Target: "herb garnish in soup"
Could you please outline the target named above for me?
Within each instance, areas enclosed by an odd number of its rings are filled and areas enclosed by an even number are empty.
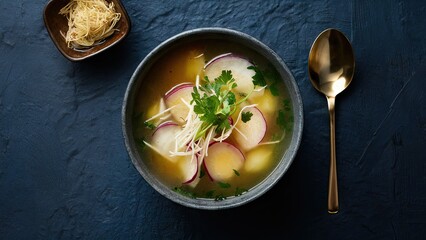
[[[278,74],[265,59],[250,50],[229,42],[201,41],[180,46],[158,60],[145,77],[138,95],[134,120],[135,126],[134,137],[139,146],[139,151],[150,170],[165,184],[180,194],[193,198],[210,198],[216,200],[222,200],[228,197],[242,195],[266,178],[278,163],[288,146],[293,124],[292,109],[286,90]]]

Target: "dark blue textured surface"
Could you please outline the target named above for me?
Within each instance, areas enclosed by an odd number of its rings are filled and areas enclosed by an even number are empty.
[[[122,0],[132,20],[132,32],[121,44],[96,57],[83,62],[73,63],[65,59],[53,45],[43,24],[42,13],[46,1],[23,0],[9,1],[1,0],[0,5],[0,239],[207,239],[240,237],[294,239],[424,239],[426,235],[426,66],[426,4],[422,1],[317,1],[150,1]],[[159,195],[145,182],[132,165],[124,146],[121,128],[121,104],[125,89],[132,73],[144,56],[158,44],[173,35],[189,29],[212,26],[232,28],[251,35],[268,45],[284,59],[295,76],[304,101],[305,127],[300,151],[289,171],[273,189],[257,200],[239,208],[214,212],[189,209],[175,204]],[[327,100],[310,85],[307,73],[307,59],[311,43],[320,32],[329,27],[338,28],[346,34],[353,44],[357,63],[355,78],[350,87],[337,98],[336,129],[337,155],[341,210],[336,216],[326,212],[329,156]]]

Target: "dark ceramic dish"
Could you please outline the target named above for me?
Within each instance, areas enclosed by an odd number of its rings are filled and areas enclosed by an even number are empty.
[[[290,71],[280,57],[264,44],[250,36],[246,34],[232,30],[220,28],[202,28],[181,33],[165,41],[148,54],[143,61],[139,64],[130,80],[125,94],[122,111],[122,126],[126,147],[133,163],[136,168],[146,181],[157,191],[164,196],[175,202],[188,207],[213,210],[236,207],[251,201],[263,194],[273,186],[285,173],[294,159],[301,140],[303,125],[303,109],[301,97],[296,83]],[[196,40],[222,40],[231,41],[240,44],[256,52],[267,59],[276,69],[280,75],[287,89],[291,99],[294,118],[294,125],[289,147],[276,167],[263,181],[245,193],[239,196],[227,198],[221,201],[215,201],[210,199],[198,198],[194,199],[179,194],[169,188],[156,178],[148,169],[145,163],[138,152],[135,140],[133,136],[132,121],[134,115],[133,111],[135,104],[135,99],[145,76],[156,61],[162,56],[175,47],[183,43],[187,43]]]
[[[121,17],[116,26],[117,30],[114,34],[107,38],[106,38],[104,42],[100,44],[83,51],[78,51],[68,48],[64,38],[61,33],[66,33],[68,29],[68,23],[66,17],[59,14],[60,9],[66,5],[70,0],[51,0],[45,7],[43,15],[45,25],[50,36],[58,50],[67,58],[72,61],[79,61],[95,55],[106,50],[119,42],[129,33],[131,25],[128,15],[124,7],[119,0],[106,0],[109,2],[113,2],[117,12],[121,13]]]

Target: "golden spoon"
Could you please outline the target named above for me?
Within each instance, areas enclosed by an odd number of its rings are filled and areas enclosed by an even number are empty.
[[[310,51],[308,61],[309,76],[312,84],[318,91],[326,95],[328,105],[330,120],[330,142],[331,150],[329,182],[328,197],[328,213],[337,213],[339,209],[337,180],[336,159],[335,136],[335,97],[349,85],[354,75],[355,61],[352,47],[350,43],[343,33],[335,29],[327,29],[321,33],[316,39],[313,44]]]

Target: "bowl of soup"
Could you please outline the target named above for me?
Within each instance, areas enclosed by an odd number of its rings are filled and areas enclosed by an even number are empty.
[[[213,210],[236,207],[254,200],[273,187],[286,172],[294,159],[301,140],[303,125],[303,109],[301,97],[295,80],[285,63],[275,52],[258,40],[242,32],[221,28],[201,28],[184,32],[170,38],[151,51],[137,67],[129,82],[124,98],[122,112],[122,126],[126,146],[132,162],[139,173],[157,192],[176,203],[192,208]]]

